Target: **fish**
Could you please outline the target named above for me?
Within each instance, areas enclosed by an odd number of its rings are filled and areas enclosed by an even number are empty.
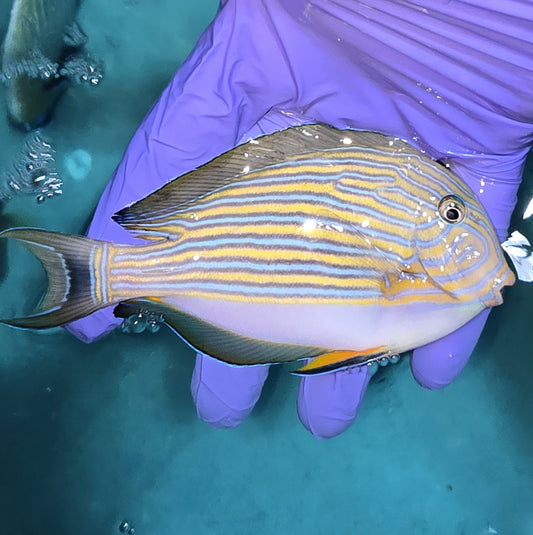
[[[220,155],[204,165],[173,180],[141,200],[117,212],[112,219],[146,244],[132,245],[110,243],[79,236],[26,228],[5,229],[0,236],[21,242],[41,260],[50,284],[36,312],[26,317],[1,321],[19,328],[45,328],[64,324],[114,304],[116,316],[124,318],[139,312],[158,314],[191,348],[233,365],[269,364],[307,359],[295,373],[311,375],[367,363],[377,358],[402,353],[438,339],[460,327],[486,308],[502,304],[502,289],[516,281],[504,257],[488,215],[472,191],[454,173],[399,138],[373,132],[339,129],[320,123],[292,127],[251,140]]]
[[[5,73],[15,73],[6,80],[6,98],[9,118],[13,124],[27,130],[41,126],[49,120],[51,112],[65,89],[64,78],[56,76],[56,68],[68,55],[69,47],[65,45],[65,30],[73,23],[81,0],[14,0],[7,32],[3,45],[2,68]],[[25,71],[28,65],[40,72],[40,77],[17,71]]]

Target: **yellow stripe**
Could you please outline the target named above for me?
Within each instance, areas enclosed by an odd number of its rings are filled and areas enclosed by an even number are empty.
[[[450,304],[454,302],[450,297],[440,292],[424,294],[411,294],[407,296],[395,298],[391,300],[383,297],[375,298],[370,297],[366,298],[346,298],[331,296],[321,296],[320,298],[303,296],[288,297],[286,296],[246,295],[216,292],[201,290],[190,291],[179,289],[179,291],[167,295],[172,297],[181,296],[185,296],[235,302],[270,304],[299,304],[322,305],[374,305],[386,307],[391,307],[402,306],[414,303],[421,302],[432,304]],[[131,296],[126,298],[138,297],[138,293],[132,292]],[[268,314],[268,310],[265,310],[265,314]]]
[[[97,303],[103,302],[102,289],[102,282],[100,279],[100,270],[102,259],[102,247],[96,247],[94,255],[93,267],[94,285],[94,298]]]
[[[178,216],[184,219],[202,215],[225,215],[229,208],[247,213],[257,211],[256,204],[269,206],[269,212],[275,212],[275,207],[286,207],[293,204],[300,206],[312,206],[317,207],[317,203],[305,202],[300,204],[288,202],[274,202],[270,200],[262,201],[261,196],[273,194],[290,201],[293,194],[300,195],[304,192],[319,195],[327,195],[346,202],[356,210],[358,205],[369,205],[376,209],[383,209],[382,205],[371,196],[379,187],[379,183],[369,183],[369,188],[365,190],[363,180],[343,178],[338,181],[341,185],[345,183],[347,187],[357,187],[357,198],[355,198],[354,193],[341,191],[337,186],[337,182],[326,182],[295,180],[281,184],[270,183],[263,185],[253,185],[233,189],[229,192],[224,190],[215,192],[194,203],[188,210],[177,214],[173,212],[164,217],[157,218],[157,221],[164,221],[170,218]],[[399,218],[403,220],[411,217],[405,211],[393,208],[394,212],[399,214]],[[414,206],[414,202],[409,200],[405,195],[397,194],[398,200],[404,204],[409,203]],[[226,201],[224,205],[204,206],[221,200]],[[226,205],[233,202],[237,205],[233,207]],[[326,197],[324,202],[326,205],[328,201]],[[389,182],[382,185],[390,186]],[[353,186],[348,183],[354,181]]]
[[[108,243],[106,258],[103,259],[104,262],[105,280],[108,302],[116,302],[116,296],[112,289],[112,280],[110,270],[111,270],[112,260],[116,254],[116,250],[121,246],[114,246]]]
[[[323,295],[319,297],[312,297],[303,295],[291,296],[278,295],[274,296],[263,295],[228,293],[203,290],[204,289],[190,290],[177,287],[177,290],[164,292],[160,290],[156,296],[152,296],[160,299],[181,297],[207,298],[215,300],[247,303],[251,302],[265,304],[297,304],[322,305],[370,305],[381,306],[385,308],[403,306],[419,302],[431,304],[453,304],[453,300],[447,295],[437,291],[424,294],[411,293],[401,297],[396,296],[392,299],[387,299],[382,296],[370,297],[344,297]],[[138,288],[131,289],[122,289],[120,295],[115,292],[112,303],[140,297]],[[267,309],[264,314],[269,314]]]
[[[305,219],[305,214],[309,214],[309,218],[321,222],[321,216],[330,220],[338,220],[339,227],[346,228],[347,234],[336,231],[318,227],[313,233],[314,236],[319,235],[343,243],[350,230],[350,225],[360,233],[364,233],[364,223],[368,226],[370,232],[374,229],[378,229],[382,232],[391,234],[392,239],[396,236],[407,239],[406,233],[415,228],[413,223],[405,217],[401,220],[398,216],[393,223],[388,223],[382,219],[377,219],[371,215],[354,212],[342,211],[335,208],[328,208],[309,204],[277,205],[256,203],[252,206],[244,206],[235,213],[236,217],[243,217],[243,223],[238,225],[232,224],[225,226],[221,224],[211,227],[192,227],[186,230],[178,224],[164,225],[162,219],[156,230],[173,235],[182,235],[187,232],[186,240],[190,242],[201,239],[219,237],[226,235],[234,236],[247,233],[255,233],[264,235],[268,233],[304,235],[298,231],[299,226],[290,224],[282,225],[255,223],[246,224],[244,215],[248,213],[256,213],[290,215],[296,212],[302,213],[302,223]],[[222,207],[197,213],[200,220],[208,224],[208,218],[218,216],[229,216],[227,208]],[[144,228],[140,226],[130,226],[132,230]],[[390,244],[387,240],[385,249],[386,251]],[[372,206],[369,202],[368,205],[377,208],[377,203]],[[177,241],[185,238],[179,237]]]
[[[141,252],[136,260],[124,261],[117,257],[111,257],[108,268],[117,269],[152,267],[160,267],[168,264],[179,265],[186,263],[193,263],[195,256],[199,253],[201,260],[213,260],[213,269],[216,269],[216,263],[217,259],[233,258],[246,260],[247,258],[273,262],[290,260],[294,262],[300,261],[308,262],[310,258],[310,251],[286,249],[282,250],[275,250],[259,249],[251,247],[230,247],[226,248],[208,249],[204,251],[186,251],[181,254],[165,255],[158,258],[144,259]],[[360,256],[342,255],[334,253],[326,253],[312,252],[312,260],[324,265],[331,264],[346,266],[354,269],[367,267],[370,265],[375,266],[376,270],[380,267],[384,272],[395,269],[392,263],[383,257],[372,259],[363,254]]]
[[[283,203],[277,203],[270,200],[263,200],[259,198],[254,198],[253,194],[245,195],[247,200],[234,206],[217,204],[213,206],[200,207],[196,206],[189,211],[172,214],[157,220],[162,226],[168,221],[179,219],[186,221],[194,214],[196,220],[201,223],[210,218],[220,217],[241,216],[260,213],[285,215],[286,214],[301,213],[316,217],[323,215],[334,216],[348,222],[358,216],[368,218],[372,216],[358,212],[358,206],[375,210],[377,217],[385,212],[385,208],[379,199],[375,199],[369,195],[362,193],[355,198],[353,194],[335,191],[333,196],[340,201],[346,203],[346,210],[327,203],[328,199],[324,199],[324,204],[318,204],[312,201],[304,202],[299,201]],[[385,217],[394,218],[399,223],[412,224],[413,220],[412,216],[415,206],[414,202],[410,205],[403,199],[397,201],[405,206],[400,209],[387,207]],[[276,194],[284,194],[284,190],[278,190]],[[137,228],[142,228],[142,225],[137,225]],[[231,201],[231,197],[226,198]]]
[[[301,225],[293,224],[282,225],[265,223],[266,224],[247,224],[243,223],[238,225],[220,225],[215,228],[204,228],[192,229],[187,236],[187,240],[192,245],[196,241],[200,241],[228,237],[237,237],[247,234],[251,234],[255,236],[252,238],[260,240],[271,237],[273,238],[287,236],[297,237],[302,240],[302,246],[305,246],[307,241],[312,242],[323,240],[341,245],[350,246],[358,246],[366,249],[371,248],[362,238],[359,230],[357,234],[351,233],[349,226],[345,232],[324,226],[318,226],[311,231],[305,231]],[[405,233],[398,233],[397,228],[394,234],[405,238]],[[263,247],[267,244],[263,241],[262,245]],[[386,242],[390,245],[390,240]],[[382,230],[381,225],[378,229]]]
[[[220,271],[212,270],[207,275],[205,271],[188,271],[184,274],[166,275],[160,278],[154,273],[153,277],[140,278],[134,275],[121,275],[120,282],[148,282],[153,282],[154,277],[162,283],[186,283],[198,280],[200,285],[203,280],[230,283],[234,282],[246,284],[256,284],[278,286],[292,286],[305,284],[316,287],[339,288],[351,288],[356,291],[381,287],[382,277],[348,278],[342,278],[331,275],[303,274],[284,274],[278,273],[274,275],[243,271]],[[282,287],[279,292],[284,292]]]
[[[255,170],[236,177],[231,181],[232,185],[242,181],[267,179],[271,177],[287,176],[288,177],[300,177],[307,174],[324,176],[329,175],[334,176],[351,169],[356,170],[357,173],[365,173],[374,176],[386,176],[397,177],[398,160],[393,158],[388,158],[380,159],[380,163],[391,164],[391,168],[381,167],[376,167],[373,161],[367,158],[368,164],[358,162],[357,164],[347,161],[350,159],[359,159],[364,160],[365,158],[360,158],[357,154],[348,156],[345,154],[339,157],[347,160],[340,163],[332,163],[330,162],[338,156],[329,152],[306,154],[304,158],[293,158],[297,163],[301,159],[320,159],[324,162],[320,164],[310,164],[304,165],[296,163],[297,164],[277,167],[268,167]]]

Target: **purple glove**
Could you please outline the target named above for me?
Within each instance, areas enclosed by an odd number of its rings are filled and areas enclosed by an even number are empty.
[[[486,0],[369,0],[365,2],[308,0],[226,0],[216,18],[137,131],[98,206],[88,233],[92,237],[128,243],[137,241],[109,218],[116,210],[143,197],[171,179],[202,164],[244,140],[300,122],[324,122],[335,126],[377,131],[397,135],[452,167],[478,195],[491,217],[500,239],[505,237],[527,153],[533,141],[533,6],[529,0],[501,0],[488,9]],[[234,368],[199,354],[191,386],[199,417],[218,427],[235,427],[249,414],[259,396],[269,367]],[[301,379],[297,411],[303,423],[315,435],[325,438],[339,434],[353,422],[370,377],[366,367]],[[414,351],[410,366],[417,381],[428,388],[440,388],[450,383],[464,367],[476,343],[488,315],[486,311],[453,334]],[[109,308],[68,326],[77,337],[89,342],[118,324]]]

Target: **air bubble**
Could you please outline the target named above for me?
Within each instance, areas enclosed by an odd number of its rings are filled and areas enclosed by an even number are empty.
[[[389,360],[391,364],[396,364],[398,363],[400,359],[400,355],[396,354],[389,356]]]
[[[38,132],[26,139],[23,150],[6,171],[3,172],[0,178],[0,201],[8,200],[16,194],[24,194],[35,195],[38,203],[42,203],[47,198],[61,194],[62,181],[59,177],[55,167],[55,151],[50,143],[43,138],[40,133]]]
[[[368,374],[370,376],[371,376],[375,375],[378,370],[379,366],[378,366],[377,362],[373,361],[367,364]]]
[[[146,319],[143,315],[139,313],[138,315],[134,316],[130,316],[127,320],[128,327],[131,333],[137,334],[143,332],[146,328]]]
[[[154,319],[151,319],[147,321],[146,330],[151,333],[155,333],[159,331],[161,325],[158,321]]]
[[[162,314],[151,312],[147,310],[141,310],[136,314],[134,314],[124,319],[120,327],[121,331],[125,334],[138,334],[146,331],[150,333],[155,333],[159,331],[161,326],[164,322],[164,318]]]

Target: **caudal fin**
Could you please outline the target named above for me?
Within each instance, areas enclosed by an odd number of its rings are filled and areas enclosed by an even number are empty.
[[[47,328],[64,324],[87,315],[106,305],[97,294],[95,268],[101,255],[102,250],[107,244],[84,237],[27,228],[15,228],[0,232],[0,238],[13,238],[28,248],[41,262],[48,276],[48,289],[34,313],[30,316],[0,321],[12,326],[24,328]]]

